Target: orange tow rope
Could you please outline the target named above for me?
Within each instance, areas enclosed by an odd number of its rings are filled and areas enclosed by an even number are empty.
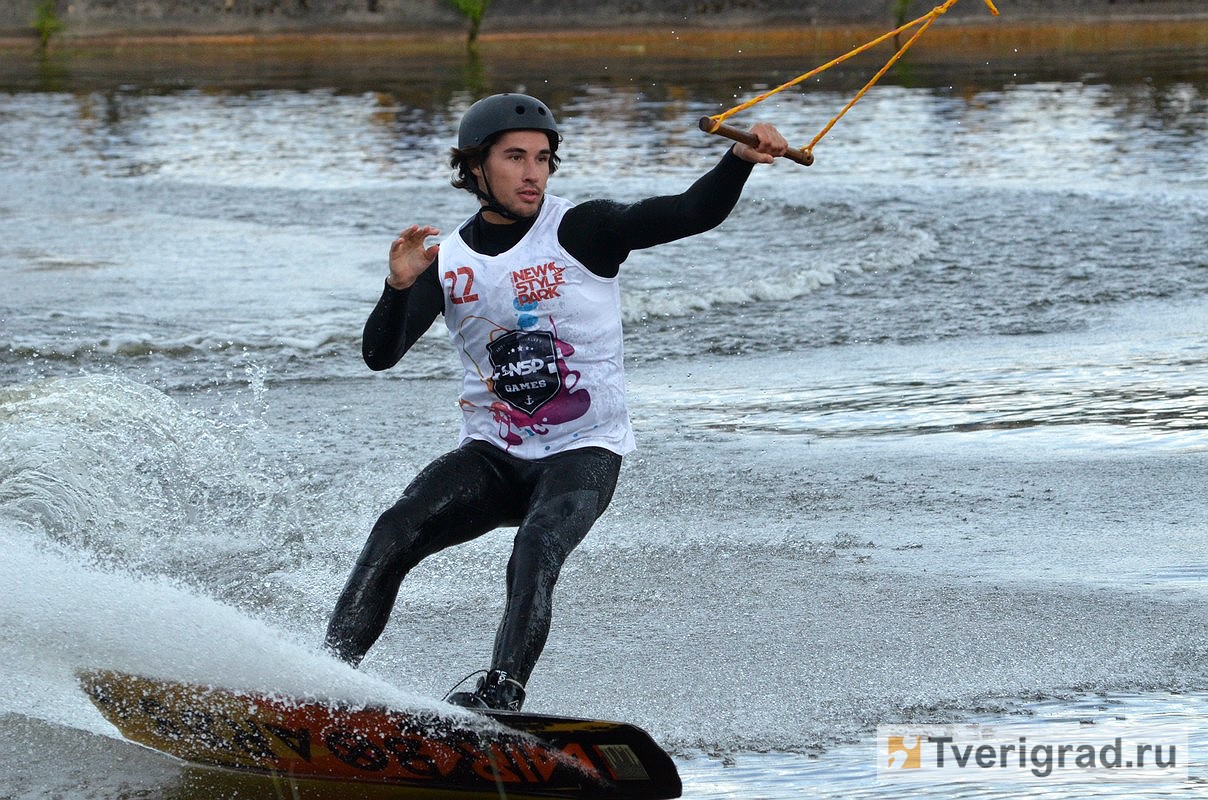
[[[785,90],[801,83],[914,27],[920,27],[839,113],[805,146],[800,149],[803,159],[800,163],[813,163],[812,151],[817,144],[852,107],[870,90],[926,31],[937,18],[948,11],[958,0],[947,0],[926,14],[887,33],[833,60],[756,97],[719,114],[702,118],[700,128],[709,133],[717,133],[727,119]],[[982,0],[995,17],[999,13],[992,0]],[[712,120],[712,125],[706,124],[706,120]]]

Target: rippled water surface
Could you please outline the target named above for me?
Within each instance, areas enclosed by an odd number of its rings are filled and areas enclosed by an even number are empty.
[[[1079,796],[1182,797],[1204,788],[1208,515],[1208,51],[1194,48],[1085,55],[1017,52],[956,63],[909,62],[891,74],[822,140],[810,169],[786,163],[756,170],[735,213],[716,231],[632,256],[622,269],[630,400],[641,449],[626,461],[616,500],[562,573],[554,634],[529,688],[533,710],[635,720],[677,756],[689,798],[896,797],[903,790],[877,782],[873,736],[877,724],[1003,720],[1174,721],[1191,729],[1191,782],[1083,788]],[[360,329],[381,288],[387,242],[412,221],[451,230],[473,210],[471,198],[450,188],[444,159],[459,115],[481,94],[521,89],[547,98],[564,131],[563,164],[549,190],[576,200],[679,192],[718,159],[725,143],[696,131],[696,120],[811,67],[820,57],[643,56],[605,48],[579,59],[413,58],[386,49],[322,59],[257,56],[254,49],[10,60],[0,66],[0,533],[0,642],[11,656],[0,676],[0,769],[8,797],[139,798],[178,791],[179,767],[120,743],[74,685],[74,669],[102,665],[180,678],[329,692],[358,698],[437,697],[486,658],[500,610],[508,531],[432,558],[408,577],[395,619],[357,679],[314,652],[327,614],[371,523],[418,469],[456,442],[455,361],[438,326],[393,372],[370,376],[360,361]],[[769,101],[738,121],[766,118],[804,145],[869,76],[860,63]],[[1035,785],[925,787],[927,797],[1069,796]]]

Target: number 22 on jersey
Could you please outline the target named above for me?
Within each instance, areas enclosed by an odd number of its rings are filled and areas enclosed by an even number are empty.
[[[443,279],[448,291],[450,299],[454,304],[461,304],[475,301],[479,299],[478,295],[473,292],[474,272],[470,267],[460,266],[455,271],[451,270],[444,272]]]

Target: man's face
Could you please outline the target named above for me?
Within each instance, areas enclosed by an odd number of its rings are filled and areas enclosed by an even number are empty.
[[[482,184],[484,169],[490,190],[501,205],[520,218],[530,218],[539,212],[550,173],[551,152],[549,139],[545,132],[531,130],[505,131],[490,149],[485,164],[472,170]]]

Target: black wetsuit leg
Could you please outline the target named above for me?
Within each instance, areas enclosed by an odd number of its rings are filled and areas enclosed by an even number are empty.
[[[617,480],[622,457],[603,449],[594,447],[574,450],[525,464],[523,470],[532,489],[528,510],[518,528],[507,570],[507,600],[504,616],[496,636],[492,668],[506,673],[522,684],[526,683],[545,645],[552,622],[552,595],[563,564],[610,503]]]
[[[356,666],[382,633],[389,618],[403,578],[422,559],[449,546],[469,541],[512,519],[518,519],[524,507],[517,505],[511,477],[502,473],[496,460],[480,447],[464,446],[440,457],[418,474],[398,501],[377,519],[331,616],[325,638],[327,648],[344,660]]]
[[[485,443],[472,441],[434,461],[418,475],[396,504],[383,513],[373,528],[333,612],[325,638],[327,647],[347,662],[357,665],[385,628],[404,577],[422,559],[449,546],[466,542],[502,525],[519,525],[507,571],[507,603],[495,644],[492,669],[501,670],[525,684],[545,644],[551,624],[553,590],[563,564],[610,502],[618,476],[622,457],[600,448],[583,448],[532,461],[521,460]]]

